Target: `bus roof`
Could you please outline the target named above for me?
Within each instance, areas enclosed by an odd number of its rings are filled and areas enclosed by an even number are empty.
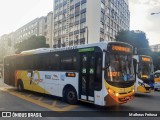
[[[7,58],[5,57],[22,56],[29,55],[38,54],[52,52],[64,51],[68,50],[79,49],[92,47],[96,47],[96,46],[102,49],[102,50],[106,50],[107,48],[108,43],[121,43],[126,44],[131,46],[130,44],[122,42],[112,41],[108,41],[110,42],[104,41],[106,42],[101,42],[97,43],[87,44],[75,46],[66,47],[58,48],[40,48],[31,50],[23,51],[19,54],[15,54],[7,56],[4,57]]]
[[[50,52],[63,51],[76,49],[85,48],[98,46],[102,49],[106,49],[106,45],[109,43],[106,42],[101,42],[97,43],[89,44],[74,46],[67,47],[57,48],[42,48],[30,50],[24,51],[23,51],[19,54],[31,55],[29,54],[34,54],[45,53]]]
[[[151,56],[145,55],[134,55],[132,56],[142,57],[146,57],[153,58]]]
[[[160,73],[160,70],[158,70],[153,73],[155,74],[156,73]]]
[[[31,50],[24,51],[19,54],[24,55],[26,55],[37,54],[50,52],[63,51],[77,49],[85,48],[98,46],[99,47],[103,50],[103,49],[107,49],[107,47],[106,47],[108,43],[122,43],[124,42],[110,41],[108,42],[101,42],[97,43],[87,44],[75,46],[66,47],[58,48],[42,48]],[[129,45],[130,44],[124,43],[125,44]]]

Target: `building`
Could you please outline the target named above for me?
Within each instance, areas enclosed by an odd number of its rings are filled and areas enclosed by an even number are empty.
[[[53,47],[60,47],[77,45],[82,44],[93,43],[103,41],[113,41],[115,40],[115,36],[119,30],[129,30],[130,18],[130,14],[128,6],[128,0],[93,0],[81,0],[54,0],[54,4],[53,13],[54,14],[53,21]]]
[[[16,37],[16,41],[14,42],[18,43],[21,42],[26,39],[33,35],[37,35],[35,36],[39,35],[39,18],[37,18],[35,19],[23,26],[17,30],[15,31]]]
[[[45,36],[46,40],[46,44],[48,44],[51,48],[52,46],[52,32],[53,16],[53,12],[50,12],[46,15],[48,16],[43,16],[39,18],[37,18],[28,23],[17,30],[16,31],[16,37],[18,38],[16,42],[17,43],[22,41],[33,35],[40,36]]]
[[[48,16],[42,16],[44,17],[37,18],[31,21],[18,29],[14,32],[12,33],[6,34],[3,36],[0,38],[5,38],[4,37],[8,39],[9,37],[10,39],[12,44],[11,45],[13,48],[14,46],[14,45],[32,36],[32,35],[41,36],[45,36],[46,40],[46,45],[47,43],[50,47],[54,46],[52,44],[52,32],[53,16],[53,12],[50,12],[46,15]],[[3,41],[2,39],[0,40]]]
[[[151,45],[150,47],[153,52],[160,52],[160,44],[155,44],[157,45]]]
[[[15,38],[15,34],[13,31],[12,33],[3,35],[0,37],[0,48],[1,54],[0,55],[4,54],[5,55],[10,55],[14,53],[15,51],[14,47],[15,43],[14,44]]]
[[[47,16],[39,18],[39,31],[38,35],[40,35],[41,37],[41,35],[46,37],[46,45],[47,43],[50,47],[54,46],[52,44],[52,32],[53,24],[52,26],[53,22],[53,12],[49,12]]]

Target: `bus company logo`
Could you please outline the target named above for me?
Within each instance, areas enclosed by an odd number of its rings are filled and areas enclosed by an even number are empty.
[[[12,117],[11,114],[11,112],[2,112],[2,117]]]
[[[45,79],[51,79],[51,75],[45,75]]]
[[[59,80],[58,76],[54,74],[52,77],[52,80]]]
[[[38,84],[44,81],[42,80],[44,79],[33,79],[32,81],[36,84]]]

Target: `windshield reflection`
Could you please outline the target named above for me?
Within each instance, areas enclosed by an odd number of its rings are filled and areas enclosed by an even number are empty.
[[[142,79],[143,78],[149,78],[152,72],[152,63],[145,62],[141,62],[140,64],[139,62],[138,69],[138,77]]]
[[[110,56],[110,66],[106,71],[106,76],[108,81],[117,82],[122,82],[132,80],[134,80],[133,70],[132,67],[133,69],[132,64],[132,56],[130,55],[123,55],[113,54],[111,55]]]

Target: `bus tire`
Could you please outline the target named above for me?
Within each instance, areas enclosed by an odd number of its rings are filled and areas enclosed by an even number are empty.
[[[17,89],[19,92],[23,92],[24,90],[24,86],[22,80],[19,80],[17,84]]]
[[[77,93],[75,89],[71,87],[67,88],[67,89],[65,93],[65,98],[64,98],[67,102],[67,103],[75,105],[75,103],[76,105],[78,101],[77,98]]]

